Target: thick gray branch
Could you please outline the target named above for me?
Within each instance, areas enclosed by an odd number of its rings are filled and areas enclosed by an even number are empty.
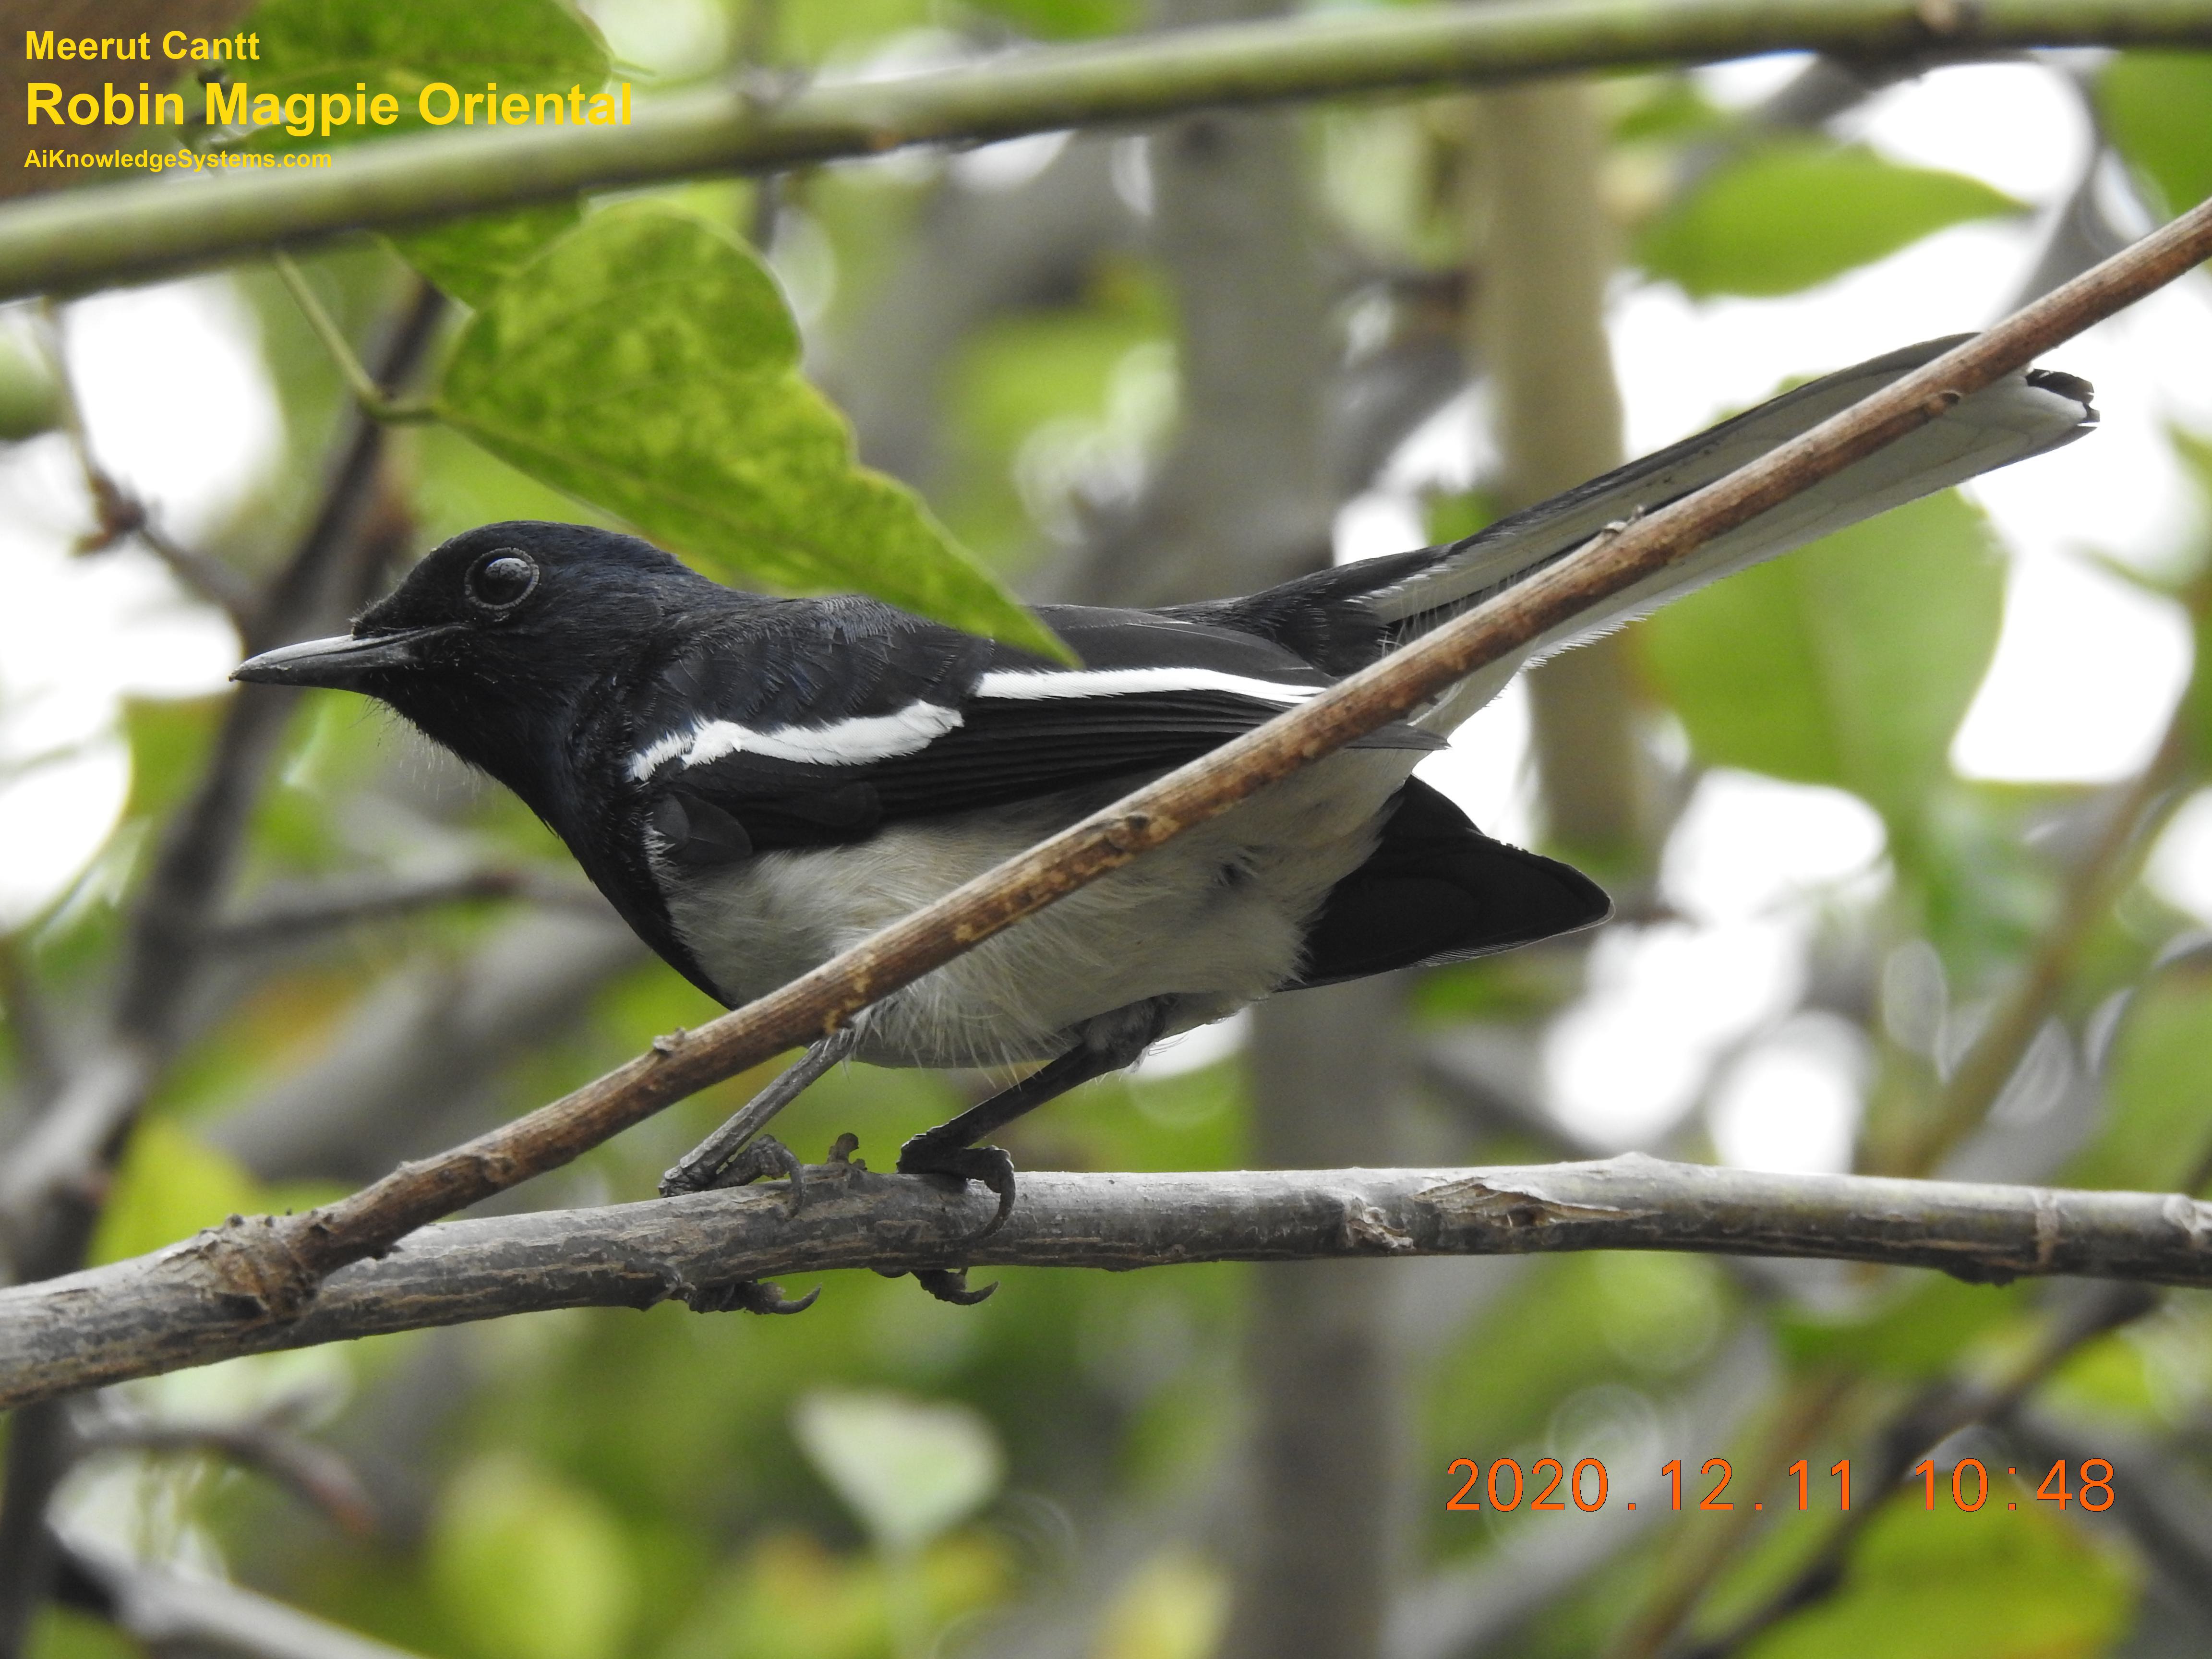
[[[1937,1268],[1974,1282],[2057,1273],[2212,1287],[2212,1206],[2185,1197],[1837,1176],[1792,1176],[1669,1163],[1632,1154],[1604,1162],[1486,1169],[1129,1174],[1024,1174],[1022,1200],[1004,1231],[977,1247],[963,1242],[989,1215],[990,1200],[935,1178],[890,1176],[831,1164],[811,1171],[807,1203],[792,1214],[781,1186],[434,1226],[411,1236],[386,1256],[335,1272],[299,1318],[264,1315],[241,1231],[268,1228],[266,1218],[210,1231],[157,1255],[0,1292],[0,1408],[228,1357],[565,1306],[648,1306],[672,1298],[716,1305],[713,1291],[734,1280],[837,1269],[1022,1266],[1122,1269],[1208,1261],[1532,1253],[1618,1249],[1844,1259]]]

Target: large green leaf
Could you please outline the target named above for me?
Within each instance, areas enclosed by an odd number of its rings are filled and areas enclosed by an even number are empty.
[[[1981,515],[1954,492],[1910,504],[1698,592],[1650,620],[1644,633],[1647,660],[1704,760],[1798,781],[1854,790],[1898,822],[1909,821],[1929,784],[1946,774],[1948,746],[1993,653],[2001,621],[2003,578]]]
[[[908,489],[855,464],[848,428],[799,372],[799,337],[772,278],[730,233],[660,205],[639,204],[595,215],[489,295],[458,343],[439,401],[443,416],[502,459],[633,524],[714,574],[800,591],[860,590],[960,628],[1061,655],[1051,635],[954,544]]]
[[[266,0],[244,27],[259,36],[259,58],[233,76],[258,94],[314,94],[341,93],[391,94],[398,101],[397,120],[390,126],[352,121],[325,130],[319,113],[313,132],[302,137],[282,125],[256,129],[250,147],[270,149],[322,149],[410,131],[434,131],[420,116],[418,97],[424,87],[442,82],[465,96],[495,84],[501,95],[525,94],[538,114],[537,94],[579,89],[587,98],[602,88],[610,68],[605,47],[590,25],[559,0],[473,0],[465,6],[435,0]],[[562,203],[462,220],[390,238],[401,253],[444,289],[472,305],[578,220],[575,204]],[[559,119],[565,121],[579,107],[563,98]],[[480,105],[465,125],[487,125]]]
[[[1890,162],[1863,146],[1837,149],[1808,140],[1761,145],[1717,169],[1641,234],[1636,248],[1637,261],[1650,274],[1672,280],[1697,298],[1722,294],[1770,295],[1795,292],[1886,256],[1931,233],[1963,222],[2025,211],[2022,204],[1982,181],[1964,175]]]
[[[2122,53],[2107,65],[2098,84],[2098,102],[2106,133],[2157,205],[2175,215],[2212,196],[2212,54],[2161,52]]]
[[[560,0],[473,0],[463,6],[445,0],[266,0],[240,27],[258,36],[258,58],[230,66],[254,94],[337,92],[394,94],[398,102],[397,121],[391,126],[349,122],[301,137],[280,125],[257,129],[257,141],[274,146],[321,149],[388,134],[430,130],[418,113],[418,95],[425,86],[442,81],[465,94],[495,83],[501,94],[599,91],[609,68],[605,49],[592,28]],[[471,125],[485,125],[481,106]]]

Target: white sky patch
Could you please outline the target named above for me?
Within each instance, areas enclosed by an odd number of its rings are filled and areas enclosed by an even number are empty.
[[[0,932],[11,931],[33,920],[82,872],[112,828],[127,799],[131,770],[126,749],[114,738],[100,738],[54,759],[24,769],[0,768],[0,845],[8,850],[0,862]]]
[[[2079,559],[2048,553],[2016,557],[2008,586],[2005,623],[1992,665],[1953,744],[1953,764],[1966,776],[2019,781],[2110,781],[2131,775],[2148,763],[2190,673],[2193,651],[2187,623],[2179,607]]]
[[[1699,927],[1674,922],[1643,928],[1615,927],[1600,933],[1591,953],[1589,995],[1553,1022],[1542,1045],[1550,1108],[1562,1123],[1593,1142],[1615,1149],[1651,1145],[1693,1103],[1720,1049],[1792,1008],[1802,990],[1802,926],[1793,920],[1774,919]]]
[[[1725,108],[1741,109],[1759,103],[1793,81],[1811,61],[1810,54],[1801,52],[1775,52],[1700,66],[1692,70],[1692,79],[1709,99]]]
[[[187,537],[207,528],[220,511],[254,482],[277,446],[280,415],[258,361],[255,325],[226,281],[211,278],[100,294],[70,306],[64,314],[69,356],[93,448],[102,465],[138,494],[172,533]]]
[[[1165,1039],[1152,1046],[1131,1070],[1131,1075],[1140,1081],[1156,1081],[1203,1069],[1241,1052],[1249,1041],[1251,1021],[1249,1010],[1241,1010],[1229,1017]]]
[[[1516,677],[1497,699],[1468,720],[1450,737],[1450,748],[1422,759],[1415,775],[1456,804],[1485,834],[1517,846],[1528,847],[1537,836],[1536,781],[1530,759],[1531,717],[1526,683]]]
[[[2212,790],[2200,790],[2179,809],[2160,837],[2147,864],[2146,874],[2149,885],[2161,897],[2212,928]]]
[[[1732,1167],[1802,1174],[1842,1173],[1850,1169],[1868,1066],[1863,1036],[1834,1015],[1809,1014],[1796,1016],[1729,1066],[1715,1093],[1708,1123],[1721,1163]]]
[[[88,863],[112,829],[128,793],[129,761],[115,731],[124,696],[189,697],[219,690],[240,652],[228,623],[183,593],[153,556],[131,544],[88,557],[72,556],[72,543],[90,526],[82,483],[65,443],[52,436],[0,452],[0,927],[17,927],[47,907]],[[100,295],[64,313],[65,336],[94,448],[101,463],[143,497],[172,533],[186,539],[203,532],[255,478],[272,452],[278,428],[275,404],[256,357],[252,322],[224,283],[206,280]]]
[[[1673,907],[1701,921],[1716,923],[1749,921],[1871,872],[1886,848],[1886,836],[1879,815],[1856,796],[1832,788],[1791,783],[1732,769],[1717,769],[1702,778],[1664,853],[1662,890]]]
[[[949,164],[954,177],[968,188],[988,191],[1013,189],[1035,179],[1055,161],[1073,135],[1071,131],[1063,130],[1029,135],[953,154]]]
[[[1339,510],[1334,520],[1333,562],[1339,566],[1420,548],[1429,543],[1419,501],[1410,494],[1376,489],[1352,498]]]
[[[2040,206],[2053,205],[2069,191],[2090,157],[2094,136],[2082,100],[2058,76],[2039,65],[2025,63],[1964,65],[1939,69],[1887,88],[1836,123],[1838,137],[1864,140],[1893,161],[1970,174],[2019,199]]]

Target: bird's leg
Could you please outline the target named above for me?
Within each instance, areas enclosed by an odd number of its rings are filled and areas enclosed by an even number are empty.
[[[1029,1076],[952,1120],[909,1139],[902,1148],[896,1168],[902,1173],[944,1174],[978,1181],[999,1196],[997,1212],[973,1237],[979,1239],[998,1231],[1012,1211],[1015,1195],[1014,1169],[1010,1157],[1000,1148],[972,1145],[1023,1115],[1085,1081],[1132,1064],[1165,1030],[1170,1004],[1164,997],[1121,1009],[1087,1023],[1076,1046]]]
[[[709,1137],[662,1176],[658,1189],[664,1197],[740,1184],[780,1174],[790,1178],[793,1208],[802,1202],[800,1164],[795,1155],[771,1137],[753,1138],[781,1110],[817,1079],[850,1055],[860,1039],[857,1025],[848,1025],[811,1044],[804,1054]]]

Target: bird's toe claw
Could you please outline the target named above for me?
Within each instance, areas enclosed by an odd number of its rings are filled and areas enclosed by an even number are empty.
[[[902,1148],[897,1167],[901,1173],[946,1175],[977,1182],[998,1196],[998,1206],[992,1218],[964,1242],[987,1237],[1002,1227],[1014,1206],[1016,1193],[1015,1169],[1010,1156],[999,1147],[948,1147],[932,1141],[927,1133],[910,1139]]]
[[[988,1299],[999,1287],[999,1281],[994,1281],[979,1289],[969,1289],[966,1279],[966,1269],[916,1270],[914,1276],[923,1289],[935,1299],[957,1306],[973,1306]]]
[[[793,1152],[773,1136],[761,1133],[725,1163],[713,1170],[679,1164],[663,1176],[659,1189],[664,1197],[683,1193],[733,1188],[764,1179],[786,1178],[790,1182],[789,1205],[794,1213],[805,1205],[805,1188],[802,1163]]]
[[[683,1297],[696,1313],[716,1313],[742,1310],[759,1315],[787,1315],[803,1312],[814,1304],[821,1291],[818,1286],[797,1300],[786,1299],[778,1285],[771,1282],[742,1279],[715,1285],[690,1287]]]

